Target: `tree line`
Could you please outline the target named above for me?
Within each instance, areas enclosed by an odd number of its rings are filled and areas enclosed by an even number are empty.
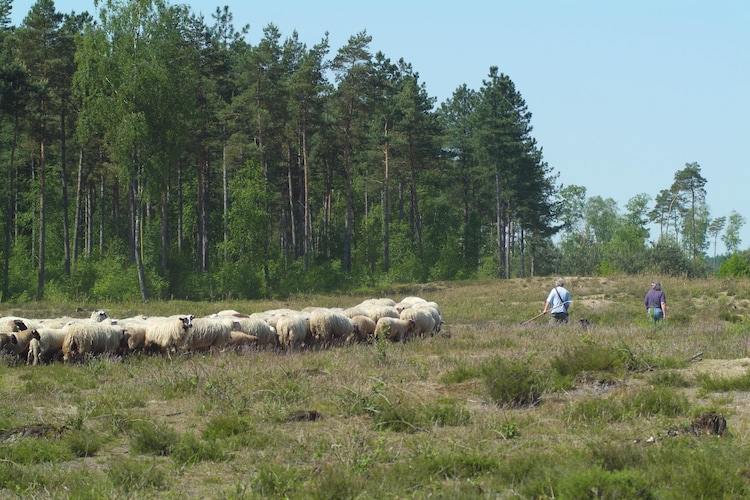
[[[684,183],[658,194],[653,211],[647,214],[648,195],[636,199],[623,219],[609,200],[585,197],[585,188],[562,185],[532,134],[531,111],[511,79],[492,65],[479,90],[460,85],[446,101],[438,104],[409,62],[371,50],[372,38],[364,31],[351,36],[344,46],[332,51],[326,34],[310,47],[294,32],[284,38],[275,25],[268,23],[258,44],[247,43],[248,26],[236,28],[229,7],[217,8],[209,22],[186,7],[157,0],[104,1],[96,15],[57,12],[52,0],[37,0],[19,27],[10,25],[11,0],[0,0],[0,175],[6,187],[0,211],[4,225],[2,300],[93,298],[111,300],[165,298],[206,299],[280,296],[301,291],[329,291],[393,283],[559,273],[639,272],[613,241],[624,241],[632,251],[655,253],[663,243],[687,261],[690,273],[700,272],[709,236],[725,231],[720,219],[709,220],[699,165],[688,171]],[[643,220],[663,222],[659,243],[649,246]],[[736,235],[739,221],[730,216],[726,235]],[[643,267],[660,259],[642,258]]]

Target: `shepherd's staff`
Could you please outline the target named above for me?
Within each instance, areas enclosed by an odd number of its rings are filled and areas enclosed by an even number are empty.
[[[539,314],[525,321],[524,321],[519,325],[524,325],[544,315],[544,312],[540,312]]]

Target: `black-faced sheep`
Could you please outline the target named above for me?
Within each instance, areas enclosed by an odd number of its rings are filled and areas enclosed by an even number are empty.
[[[28,330],[42,326],[36,321],[24,318],[14,316],[0,317],[0,332],[7,332],[5,333],[18,332],[24,330]]]
[[[306,315],[298,314],[291,314],[278,318],[276,325],[276,329],[279,341],[281,345],[287,348],[296,348],[301,347],[309,341],[309,320]]]
[[[82,321],[72,323],[64,327],[65,333],[62,348],[64,362],[69,362],[81,359],[85,354],[93,354],[116,353],[121,349],[125,338],[125,330],[120,326],[104,322]]]
[[[382,337],[394,342],[405,341],[411,338],[413,335],[415,324],[413,320],[404,320],[396,318],[384,317],[377,321],[374,336],[377,340]]]
[[[171,319],[167,318],[156,320],[146,320],[145,343],[146,350],[155,350],[159,352],[168,354],[183,346],[189,330],[192,326],[192,315],[182,315]]]
[[[26,329],[8,334],[7,342],[4,343],[3,348],[8,352],[14,354],[22,359],[26,359],[28,354],[29,346],[31,339],[39,336],[37,329]]]

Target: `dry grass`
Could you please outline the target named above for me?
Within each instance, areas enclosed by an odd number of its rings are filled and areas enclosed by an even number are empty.
[[[668,321],[658,329],[649,324],[641,304],[651,278],[566,278],[575,302],[568,327],[547,327],[544,317],[522,326],[523,321],[537,315],[554,280],[537,278],[502,281],[444,283],[396,288],[378,294],[396,299],[416,294],[439,303],[446,323],[442,335],[403,344],[360,345],[293,352],[247,349],[163,358],[94,359],[77,365],[22,366],[7,357],[0,368],[4,406],[0,410],[0,428],[6,479],[0,494],[39,497],[366,498],[405,497],[476,498],[576,497],[570,477],[586,483],[593,466],[609,480],[665,499],[701,487],[691,483],[668,489],[672,470],[646,467],[669,454],[689,456],[673,448],[688,437],[668,438],[670,429],[684,427],[696,413],[711,408],[726,416],[729,439],[721,439],[722,455],[737,458],[750,444],[748,421],[750,402],[744,392],[714,393],[699,390],[700,376],[739,377],[747,374],[749,282],[739,281],[660,279],[669,300]],[[491,400],[481,372],[488,362],[499,357],[529,363],[530,369],[549,374],[554,361],[570,355],[571,349],[594,345],[617,352],[632,365],[603,374],[579,374],[569,385],[547,390],[536,405],[523,408],[504,407]],[[131,304],[104,307],[113,316],[189,311],[202,315],[229,308],[249,312],[284,306],[299,309],[311,305],[350,307],[367,296],[315,296],[281,302],[169,303],[149,305],[150,311]],[[53,441],[65,443],[73,429],[83,430],[98,447],[91,456],[44,458],[18,446],[19,440],[31,440],[39,450]],[[19,438],[9,432],[36,423],[62,429],[63,437]],[[24,316],[87,315],[60,307],[40,305],[3,311]],[[646,399],[655,386],[662,401],[673,397],[678,407],[673,415]],[[747,475],[740,474],[740,483],[719,484],[725,498],[747,491]],[[687,448],[702,448],[708,457],[716,443],[699,440]],[[629,457],[632,463],[608,467],[614,457]],[[680,414],[678,401],[684,396],[689,408]],[[586,330],[576,321],[586,318],[593,324]],[[156,428],[166,443],[149,433]],[[149,446],[168,451],[148,453]],[[631,474],[626,481],[614,472]]]

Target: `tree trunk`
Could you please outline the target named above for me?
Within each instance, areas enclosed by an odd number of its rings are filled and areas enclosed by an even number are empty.
[[[73,241],[72,258],[73,262],[77,261],[78,255],[78,247],[79,231],[81,216],[81,206],[83,167],[83,150],[82,147],[79,151],[79,157],[77,171],[76,191],[75,202],[75,212],[73,226]]]
[[[104,255],[105,227],[105,177],[103,173],[100,178],[99,201],[99,253],[100,257]]]
[[[409,157],[411,181],[410,191],[411,195],[412,217],[417,242],[418,254],[421,260],[423,250],[422,247],[422,236],[421,217],[418,204],[417,184],[416,165],[416,161],[414,151],[413,139],[410,132],[409,137]]]
[[[162,192],[161,201],[161,261],[162,270],[166,271],[168,268],[168,218],[169,186]]]
[[[387,273],[390,269],[390,206],[389,183],[389,152],[388,129],[388,123],[386,120],[384,130],[384,134],[386,138],[385,147],[385,157],[384,164],[385,169],[384,182],[383,218],[384,230],[384,271]]]
[[[69,220],[69,207],[67,185],[67,161],[66,132],[65,119],[66,115],[63,107],[61,115],[61,157],[60,161],[61,167],[61,196],[63,231],[64,269],[66,277],[70,277],[71,271],[70,233]]]
[[[16,181],[15,162],[15,154],[17,146],[18,134],[18,114],[14,114],[13,134],[8,173],[8,193],[5,234],[3,279],[2,290],[2,301],[8,300],[9,290],[9,275],[11,244],[13,237],[13,222],[15,215]]]
[[[44,134],[44,126],[42,126],[42,139],[40,143],[40,155],[39,170],[40,174],[39,181],[39,252],[38,280],[37,289],[37,300],[42,300],[44,296],[45,273],[46,215],[46,158]]]
[[[229,231],[228,227],[229,223],[229,204],[228,183],[227,150],[226,142],[224,142],[222,146],[222,182],[223,204],[223,232],[224,250],[223,259],[226,264],[228,258],[228,253]]]

